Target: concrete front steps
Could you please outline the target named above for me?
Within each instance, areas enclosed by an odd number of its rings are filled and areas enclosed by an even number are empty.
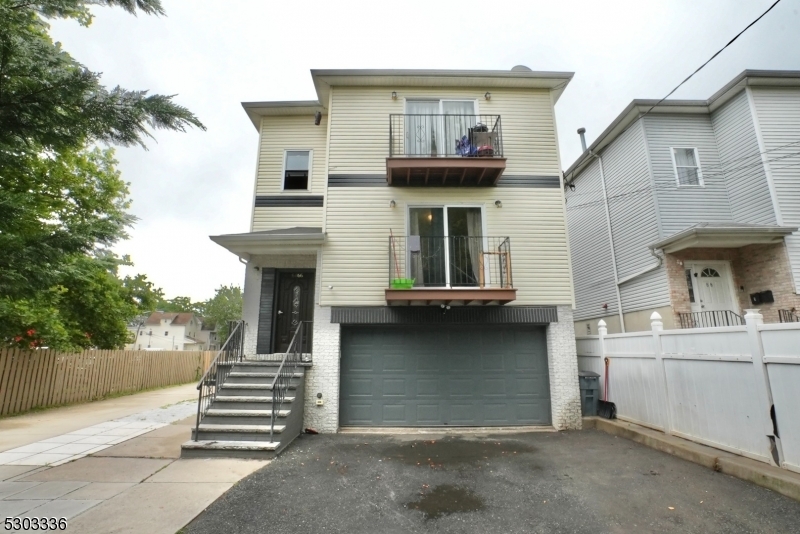
[[[262,459],[274,457],[302,432],[304,388],[304,367],[298,367],[292,378],[283,404],[279,407],[272,407],[272,383],[276,375],[280,362],[272,361],[243,361],[234,366],[197,428],[192,428],[192,439],[182,445],[181,458],[211,458],[216,457]],[[273,417],[275,421],[272,438],[270,434]]]

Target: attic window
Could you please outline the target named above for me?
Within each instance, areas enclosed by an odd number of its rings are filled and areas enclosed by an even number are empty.
[[[310,169],[311,151],[306,150],[304,151],[286,151],[285,155],[284,174],[284,181],[283,190],[308,190]]]

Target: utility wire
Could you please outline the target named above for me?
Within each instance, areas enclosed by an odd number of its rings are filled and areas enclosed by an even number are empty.
[[[643,114],[640,118],[642,118],[648,114],[656,107],[674,93],[690,79],[714,59],[723,51],[728,47],[750,28],[754,25],[777,5],[782,0],[776,0],[770,7],[735,36],[724,46],[719,50],[710,58],[679,84],[671,91]]]

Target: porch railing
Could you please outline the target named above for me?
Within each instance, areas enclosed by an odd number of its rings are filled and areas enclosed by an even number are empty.
[[[510,237],[466,236],[389,236],[389,287],[396,289],[409,289],[413,287],[474,287],[513,288]]]
[[[310,326],[304,322],[300,322],[282,359],[272,383],[272,414],[270,428],[270,442],[273,441],[275,423],[278,414],[281,410],[289,389],[298,365],[303,360],[303,353],[305,344],[306,332]],[[298,399],[297,402],[302,403],[303,399]]]
[[[198,438],[200,423],[218,394],[220,388],[224,383],[231,371],[235,363],[242,361],[244,354],[245,322],[242,320],[229,322],[230,335],[221,348],[200,380],[197,386],[199,393],[195,435],[195,442]]]
[[[792,310],[785,309],[778,310],[779,320],[781,323],[785,323],[800,322],[800,316],[796,311]]]
[[[730,310],[722,310],[720,311],[710,311],[683,313],[678,313],[681,328],[685,329],[690,328],[701,328],[731,326],[740,326],[745,324],[743,317]]]
[[[500,115],[409,114],[390,114],[389,157],[503,157],[503,135]]]

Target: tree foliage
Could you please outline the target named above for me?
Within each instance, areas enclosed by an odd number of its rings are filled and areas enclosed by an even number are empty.
[[[113,150],[97,148],[97,143],[144,146],[153,129],[178,130],[204,126],[191,112],[173,101],[174,96],[150,95],[144,90],[108,89],[100,83],[100,75],[80,64],[50,38],[47,18],[70,18],[87,27],[92,22],[91,6],[119,7],[131,13],[164,14],[160,0],[0,0],[0,252],[0,343],[59,348],[114,348],[124,344],[126,322],[138,313],[151,309],[164,295],[141,275],[119,279],[116,268],[129,260],[111,255],[108,248],[127,236],[126,231],[135,221],[129,213],[128,186],[117,171]]]

